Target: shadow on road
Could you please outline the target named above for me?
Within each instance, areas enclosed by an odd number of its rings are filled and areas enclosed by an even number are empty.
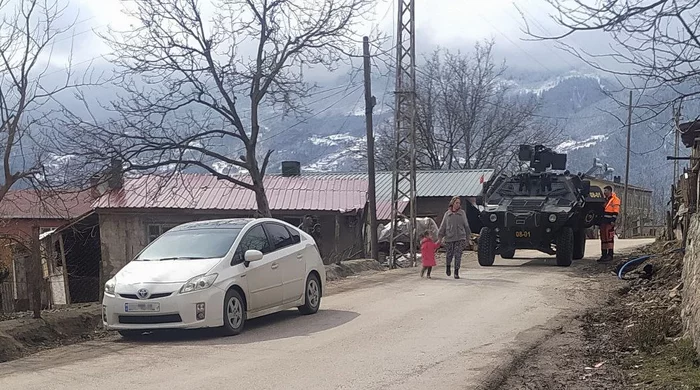
[[[115,343],[132,345],[141,344],[146,345],[167,343],[171,345],[197,343],[197,345],[225,345],[246,344],[276,340],[294,337],[301,337],[335,328],[351,321],[358,317],[360,313],[338,310],[321,310],[314,315],[304,316],[295,310],[288,310],[255,319],[249,320],[243,333],[237,336],[227,337],[222,336],[219,330],[215,329],[159,331],[148,334],[137,340],[130,340],[120,339]]]
[[[556,264],[556,259],[552,258],[538,258],[534,259],[518,258],[512,259],[503,259],[498,262],[493,264],[492,267],[536,267],[555,268],[559,268]]]
[[[133,342],[118,337],[112,341],[90,341],[64,348],[47,351],[47,355],[37,354],[11,362],[0,364],[0,377],[17,373],[50,369],[90,359],[96,359],[111,355],[134,354],[139,348],[154,347],[161,345],[194,347],[212,345],[232,345],[249,344],[295,337],[307,336],[341,326],[357,318],[360,313],[338,310],[321,310],[314,315],[302,316],[294,309],[247,321],[245,331],[238,336],[224,337],[216,329],[168,331],[155,332]]]

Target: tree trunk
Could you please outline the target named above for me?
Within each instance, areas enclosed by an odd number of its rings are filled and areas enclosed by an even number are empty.
[[[256,189],[255,190],[257,206],[258,207],[257,211],[260,217],[272,217],[272,216],[268,200],[263,186],[261,184],[260,186],[256,185]]]
[[[258,168],[257,161],[252,160],[250,172],[256,198],[257,207],[257,211],[258,217],[272,217],[271,211],[264,187],[263,176]]]

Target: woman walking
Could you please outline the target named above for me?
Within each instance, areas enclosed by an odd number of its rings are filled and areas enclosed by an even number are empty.
[[[454,259],[454,278],[459,280],[459,270],[461,263],[462,252],[471,233],[465,211],[461,207],[461,202],[460,197],[456,196],[451,199],[448,209],[441,222],[438,235],[438,239],[444,242],[446,253],[446,274],[450,277],[452,260]]]

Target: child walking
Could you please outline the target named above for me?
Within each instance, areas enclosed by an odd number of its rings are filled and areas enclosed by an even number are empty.
[[[435,254],[436,250],[442,245],[438,242],[434,242],[431,237],[431,233],[429,231],[425,231],[422,235],[421,246],[422,266],[421,275],[423,278],[427,270],[427,278],[430,279],[431,277],[431,271],[434,266],[436,266]]]

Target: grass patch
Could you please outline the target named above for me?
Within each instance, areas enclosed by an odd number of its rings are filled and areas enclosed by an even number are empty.
[[[641,319],[635,325],[628,329],[627,336],[632,345],[633,345],[642,352],[647,353],[653,353],[660,347],[666,344],[666,337],[673,337],[672,328],[674,323],[672,318],[662,313],[658,313]]]
[[[700,389],[700,368],[697,355],[692,343],[689,339],[682,339],[656,348],[656,352],[643,354],[631,357],[626,364],[631,372],[631,378],[633,383],[641,388],[662,389]]]

